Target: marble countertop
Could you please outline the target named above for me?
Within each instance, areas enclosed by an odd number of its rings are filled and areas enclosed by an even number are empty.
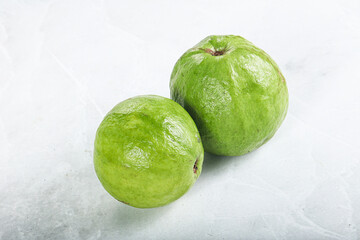
[[[167,1],[63,0],[20,0],[10,1],[0,0],[0,239],[245,239],[360,239],[360,70],[360,4],[359,0],[303,1],[229,1]],[[135,95],[154,94],[169,97],[169,79],[173,66],[182,53],[205,37],[214,34],[234,34],[243,36],[270,54],[278,64],[287,80],[290,97],[289,112],[283,124],[273,139],[256,151],[240,157],[217,157],[206,154],[202,174],[191,190],[179,200],[165,207],[153,209],[136,209],[117,202],[102,187],[95,174],[92,159],[93,144],[95,132],[104,115],[117,103]]]

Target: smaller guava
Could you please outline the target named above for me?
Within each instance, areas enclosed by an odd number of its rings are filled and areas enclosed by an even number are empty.
[[[190,115],[177,103],[167,98],[153,95],[146,95],[128,99],[118,104],[107,114],[97,130],[95,141],[94,156],[95,171],[104,188],[116,199],[131,206],[141,208],[151,208],[165,205],[179,198],[188,191],[200,175],[204,156],[204,151],[198,130]]]

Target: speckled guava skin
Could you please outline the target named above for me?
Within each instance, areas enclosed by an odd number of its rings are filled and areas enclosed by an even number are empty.
[[[171,98],[185,108],[193,118],[200,132],[205,151],[215,154],[232,156],[245,154],[259,147],[271,138],[280,126],[286,116],[288,105],[288,92],[285,80],[276,63],[262,50],[240,36],[228,35],[224,36],[209,36],[183,54],[176,64],[171,75],[170,86]]]
[[[107,114],[97,130],[94,151],[94,162],[96,174],[104,187],[114,198],[131,206],[141,208],[151,208],[165,205],[181,197],[195,183],[201,172],[204,155],[204,151],[198,130],[190,115],[178,104],[170,99],[152,95],[146,95],[128,99],[118,104]]]

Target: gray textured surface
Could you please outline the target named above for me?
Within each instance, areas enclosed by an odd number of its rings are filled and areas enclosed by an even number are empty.
[[[360,127],[360,75],[359,71],[360,53],[360,1],[211,1],[164,2],[136,1],[9,1],[1,0],[0,5],[0,240],[25,239],[354,239],[360,239]],[[272,140],[255,152],[241,157],[223,158],[206,155],[203,172],[198,181],[186,195],[169,206],[148,210],[135,209],[117,202],[103,189],[94,172],[92,158],[94,134],[105,113],[117,103],[131,96],[142,94],[156,94],[169,97],[168,83],[173,66],[182,53],[209,34],[240,34],[266,51],[278,64],[287,80],[290,96],[289,112],[282,126]]]

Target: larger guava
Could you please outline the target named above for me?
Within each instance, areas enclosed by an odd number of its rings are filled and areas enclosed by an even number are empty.
[[[228,35],[224,36],[209,36],[183,54],[176,64],[171,75],[170,86],[171,98],[184,107],[193,118],[200,132],[205,151],[219,155],[241,155],[249,152],[259,147],[271,138],[280,126],[286,116],[288,105],[288,91],[284,77],[276,63],[262,50],[240,36]]]
[[[105,189],[116,199],[131,206],[141,208],[149,208],[163,206],[177,199],[190,189],[200,175],[204,156],[204,152],[198,129],[189,114],[178,104],[170,99],[152,95],[146,95],[128,99],[115,106],[105,117],[98,128],[96,135],[94,153],[94,163],[97,176]]]

